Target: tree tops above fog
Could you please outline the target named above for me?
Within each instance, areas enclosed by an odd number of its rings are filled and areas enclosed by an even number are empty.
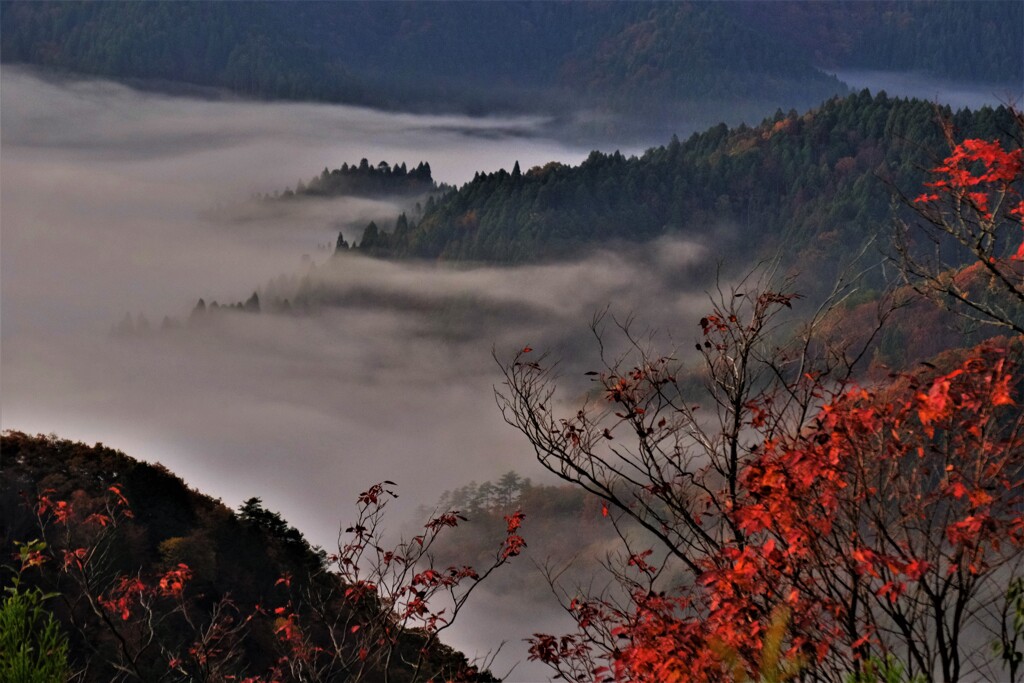
[[[159,1],[143,3],[89,2],[5,2],[0,21],[0,58],[7,63],[30,63],[119,78],[143,78],[225,88],[256,97],[337,101],[400,109],[424,107],[473,111],[545,108],[563,112],[567,93],[579,104],[633,112],[672,112],[673,103],[768,99],[791,106],[809,106],[843,90],[843,85],[814,67],[914,70],[943,77],[1017,83],[1024,79],[1019,47],[1024,41],[1024,7],[1019,2],[675,3],[542,3],[520,2],[456,3],[203,3]]]
[[[805,114],[779,112],[756,127],[717,125],[682,142],[677,138],[638,157],[594,151],[579,167],[553,163],[519,173],[503,171],[480,174],[464,186],[428,202],[418,223],[403,220],[401,229],[375,235],[370,253],[387,256],[455,260],[518,262],[575,255],[582,249],[674,235],[706,243],[717,254],[729,249],[741,256],[753,256],[785,245],[787,255],[805,264],[839,263],[876,230],[888,229],[894,190],[918,187],[945,143],[936,119],[949,116],[960,137],[1003,138],[1011,128],[1011,113],[1004,107],[955,112],[921,101],[865,92],[832,100]],[[828,282],[834,273],[821,273]]]
[[[422,161],[410,171],[404,162],[392,165],[384,160],[373,166],[364,158],[357,164],[344,163],[340,168],[329,170],[326,166],[319,176],[315,176],[307,182],[300,180],[294,190],[289,189],[278,195],[264,198],[289,199],[305,197],[326,197],[349,196],[376,197],[405,197],[421,195],[445,189],[448,186],[440,186],[433,180],[429,163]]]
[[[374,220],[360,233],[339,234],[334,247],[336,257],[302,275],[281,279],[248,299],[227,306],[199,303],[187,325],[211,322],[219,312],[259,311],[300,315],[323,306],[368,305],[418,306],[423,303],[357,289],[341,292],[330,284],[330,275],[346,267],[345,254],[355,253],[378,257],[482,262],[517,263],[578,257],[588,250],[629,245],[640,249],[658,238],[673,237],[706,245],[711,257],[692,267],[713,269],[720,258],[736,266],[773,255],[800,271],[803,291],[812,292],[819,286],[829,286],[868,240],[880,233],[879,245],[889,244],[895,193],[922,187],[926,169],[934,167],[947,145],[937,119],[948,116],[959,138],[1000,139],[1012,128],[1011,112],[1003,107],[954,112],[923,102],[862,93],[832,100],[804,114],[778,112],[755,127],[718,125],[682,141],[676,138],[637,157],[595,151],[577,167],[554,162],[531,168],[480,174],[460,188],[431,193],[420,208],[389,220]],[[401,168],[364,163],[328,172],[326,177],[353,175],[401,177]],[[880,354],[896,364],[904,342],[932,325],[889,333]],[[146,320],[127,317],[117,332],[145,332],[150,326]],[[880,288],[884,274],[879,268],[865,275],[864,286]],[[455,302],[444,321],[455,329],[464,311]],[[427,173],[426,163],[404,174]],[[915,348],[933,348],[918,341]],[[930,333],[931,342],[944,338]]]

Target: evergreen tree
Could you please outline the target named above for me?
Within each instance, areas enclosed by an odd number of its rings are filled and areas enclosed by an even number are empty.
[[[246,301],[242,307],[244,311],[252,313],[260,313],[260,301],[257,293],[254,292]]]
[[[349,243],[345,239],[342,232],[339,231],[337,240],[336,245],[335,253],[340,253],[349,250]]]

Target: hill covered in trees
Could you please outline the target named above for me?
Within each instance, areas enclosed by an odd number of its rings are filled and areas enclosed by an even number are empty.
[[[799,2],[731,2],[733,11],[745,21],[762,27],[792,45],[799,46],[805,56],[824,68],[909,71],[967,81],[1016,83],[1024,79],[1024,62],[1010,46],[1020,45],[1024,37],[1024,10],[1019,3],[997,2],[985,4],[957,2],[866,2],[846,1],[823,3]],[[967,36],[987,36],[983,42]]]
[[[742,257],[756,256],[784,246],[795,262],[839,264],[875,232],[890,225],[893,194],[903,188],[918,188],[945,142],[939,118],[948,117],[961,137],[1003,138],[1012,127],[1012,114],[1006,107],[954,112],[924,102],[865,92],[832,100],[804,114],[779,112],[756,127],[718,125],[689,139],[650,149],[638,158],[595,151],[577,168],[555,163],[522,171],[519,167],[475,176],[473,181],[435,201],[429,201],[419,222],[402,221],[391,233],[378,236],[363,248],[375,255],[452,260],[519,262],[565,257],[590,247],[614,245],[616,241],[641,242],[671,234],[715,245],[717,251],[738,250]]]
[[[1022,43],[1022,7],[1016,2],[784,3],[481,3],[267,2],[243,3],[153,2],[130,4],[107,2],[5,2],[0,20],[0,57],[6,63],[28,63],[123,79],[145,79],[224,88],[253,97],[333,101],[400,109],[541,110],[563,112],[567,94],[580,106],[631,114],[622,124],[642,126],[655,119],[734,120],[745,104],[804,108],[846,89],[840,82],[818,70],[816,66],[912,70],[944,77],[1015,82],[1024,78],[1017,48]],[[988,37],[979,47],[976,35]]]
[[[69,643],[68,675],[80,681],[155,680],[375,680],[414,681],[439,676],[481,681],[495,680],[487,673],[476,671],[461,654],[438,642],[428,630],[403,627],[371,588],[348,583],[327,569],[332,560],[257,498],[248,499],[237,512],[191,488],[164,467],[141,462],[109,448],[8,431],[2,435],[3,460],[0,475],[0,545],[5,555],[0,583],[9,589],[18,573],[10,566],[21,548],[20,590],[36,586],[53,595],[42,605],[52,611]]]

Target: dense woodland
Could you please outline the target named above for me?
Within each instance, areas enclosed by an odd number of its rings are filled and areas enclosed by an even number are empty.
[[[576,102],[650,119],[736,115],[745,102],[804,108],[845,90],[842,84],[817,70],[816,66],[918,71],[944,77],[1014,83],[1024,78],[1020,57],[1003,46],[1022,44],[1022,6],[1015,2],[955,3],[944,2],[728,3],[383,3],[244,3],[152,2],[139,5],[102,2],[4,2],[1,24],[3,62],[37,64],[97,75],[221,87],[255,97],[324,100],[388,107],[481,110],[543,108],[559,111],[568,92]]]
[[[745,257],[769,255],[783,244],[792,263],[841,264],[871,237],[889,228],[893,197],[904,188],[918,188],[945,142],[939,118],[950,117],[959,136],[1004,139],[1013,126],[1008,108],[952,111],[924,102],[865,92],[832,100],[804,114],[779,112],[755,128],[719,125],[683,141],[676,139],[636,157],[594,151],[578,168],[555,163],[542,167],[482,174],[464,186],[426,204],[423,218],[414,225],[406,221],[365,246],[369,254],[474,261],[520,262],[564,257],[590,247],[648,241],[668,234],[730,249],[739,248]],[[820,275],[829,280],[835,272]]]
[[[1020,44],[1022,9],[1012,3],[910,2],[871,2],[842,1],[827,3],[801,2],[760,3],[756,2],[736,2],[733,11],[746,21],[754,22],[800,47],[816,64],[826,67],[910,71],[968,81],[1014,83],[1024,78],[1024,66],[1018,56],[1003,49],[1006,45]],[[984,42],[969,38],[963,43],[964,36],[987,36]]]

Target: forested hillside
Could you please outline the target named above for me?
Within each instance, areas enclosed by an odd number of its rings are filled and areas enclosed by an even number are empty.
[[[406,107],[426,104],[449,108],[454,104],[513,106],[523,87],[535,93],[567,84],[574,91],[627,95],[656,87],[661,96],[680,86],[698,87],[689,96],[716,96],[740,93],[740,88],[753,88],[746,96],[803,86],[820,99],[839,87],[779,43],[737,24],[728,13],[711,5],[655,7],[641,3],[602,4],[497,2],[450,5],[435,3],[216,3],[160,2],[127,5],[102,3],[5,3],[3,22],[3,61],[29,62],[118,77],[151,78],[225,87],[256,97],[314,99]],[[762,88],[757,75],[779,79]],[[753,71],[739,82],[723,76],[738,76]],[[671,18],[669,33],[660,29]]]
[[[494,680],[490,675],[470,667],[465,657],[433,639],[425,629],[402,628],[387,608],[365,587],[356,592],[328,569],[330,559],[273,511],[264,508],[259,498],[250,498],[237,512],[193,489],[162,466],[144,463],[99,444],[92,446],[51,437],[5,432],[2,438],[3,460],[0,469],[0,545],[4,550],[2,586],[10,587],[21,548],[20,592],[37,587],[55,594],[42,604],[55,615],[70,644],[66,674],[75,681],[156,680],[319,680],[424,680],[436,675],[476,681]],[[4,618],[14,620],[13,612],[3,611]]]
[[[919,187],[945,141],[938,119],[949,116],[961,137],[1001,138],[1012,128],[1010,111],[1004,108],[954,112],[920,101],[863,93],[831,100],[804,115],[780,113],[755,128],[720,125],[686,140],[651,149],[639,157],[594,152],[577,168],[554,163],[542,167],[482,174],[455,192],[427,204],[423,217],[365,245],[368,252],[387,256],[514,262],[564,257],[590,247],[614,245],[616,241],[643,242],[665,235],[677,235],[715,245],[719,254],[729,250],[737,260],[785,247],[788,259],[834,269],[876,232],[890,225],[893,193]]]
[[[254,97],[323,100],[397,108],[550,110],[563,112],[566,93],[579,105],[632,113],[641,118],[706,116],[756,100],[776,106],[805,108],[845,89],[839,82],[817,70],[816,66],[915,70],[946,77],[1015,83],[1024,76],[1019,57],[1023,20],[1020,2],[789,3],[460,3],[288,2],[206,3],[4,2],[0,22],[3,62],[37,64],[97,75],[221,87]]]
[[[1024,62],[1018,48],[1024,41],[1024,6],[1014,2],[886,2],[845,0],[836,2],[730,2],[737,15],[800,47],[813,62],[823,67],[910,71],[968,81],[1019,83],[1024,77]]]

